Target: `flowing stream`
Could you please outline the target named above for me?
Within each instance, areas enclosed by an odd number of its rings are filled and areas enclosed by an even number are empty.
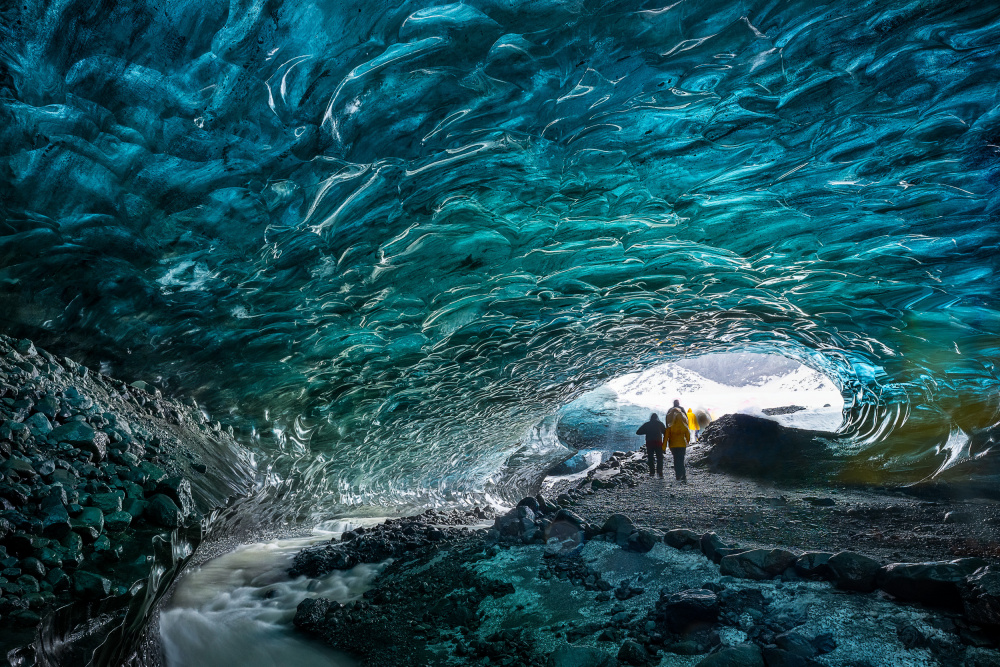
[[[297,605],[306,597],[324,597],[346,602],[360,598],[383,565],[363,564],[344,572],[335,572],[322,579],[290,578],[288,572],[295,554],[305,546],[330,539],[353,526],[377,523],[382,519],[366,519],[325,525],[315,530],[311,536],[244,545],[187,572],[178,583],[169,604],[160,615],[161,640],[168,667],[272,667],[278,665],[294,665],[298,667],[350,667],[356,664],[351,658],[310,640],[293,630],[292,621]]]

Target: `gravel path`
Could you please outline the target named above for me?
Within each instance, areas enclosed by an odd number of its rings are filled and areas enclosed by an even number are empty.
[[[888,561],[940,560],[966,556],[1000,559],[1000,503],[993,501],[928,501],[899,491],[837,487],[809,488],[782,486],[710,472],[688,466],[688,484],[680,484],[671,479],[672,469],[665,470],[668,479],[650,479],[640,470],[640,483],[633,488],[600,489],[580,500],[573,509],[589,521],[600,522],[613,513],[627,514],[636,524],[666,530],[683,527],[701,531],[715,530],[724,540],[744,546],[831,551],[852,550]],[[639,467],[627,462],[626,468]],[[950,512],[948,524],[944,516]]]

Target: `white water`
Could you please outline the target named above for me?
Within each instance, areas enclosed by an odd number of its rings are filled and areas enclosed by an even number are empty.
[[[297,605],[306,597],[324,597],[343,602],[359,599],[382,565],[360,565],[347,572],[335,572],[319,581],[303,577],[292,579],[286,574],[295,554],[305,546],[329,539],[353,526],[380,523],[380,518],[328,524],[314,531],[314,536],[244,545],[185,573],[177,585],[169,606],[160,615],[161,640],[168,667],[350,667],[356,664],[353,660],[297,633],[291,625]]]

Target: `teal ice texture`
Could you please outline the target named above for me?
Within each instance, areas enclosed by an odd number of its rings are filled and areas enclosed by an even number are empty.
[[[331,503],[395,503],[510,495],[561,452],[550,416],[562,405],[613,376],[675,358],[727,350],[777,351],[824,370],[842,384],[848,404],[843,443],[873,475],[910,482],[989,445],[1000,402],[998,281],[1000,226],[1000,5],[956,0],[821,3],[785,0],[477,0],[449,5],[415,2],[22,0],[0,6],[0,328],[70,350],[113,373],[194,395],[218,417],[236,419],[275,474],[301,473],[304,488]]]

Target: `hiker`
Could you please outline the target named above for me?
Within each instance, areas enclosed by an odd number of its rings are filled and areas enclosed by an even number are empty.
[[[686,471],[684,465],[684,457],[691,435],[686,411],[680,405],[680,401],[675,399],[673,407],[667,412],[666,418],[667,436],[674,463],[675,476],[677,481],[686,483]]]
[[[689,429],[693,434],[694,441],[698,441],[700,430],[699,420],[694,411],[691,408],[687,409],[687,414]]]
[[[663,440],[665,433],[665,426],[659,419],[657,414],[653,413],[648,421],[639,427],[635,435],[645,435],[645,445],[650,478],[656,474],[663,479],[664,445]]]

